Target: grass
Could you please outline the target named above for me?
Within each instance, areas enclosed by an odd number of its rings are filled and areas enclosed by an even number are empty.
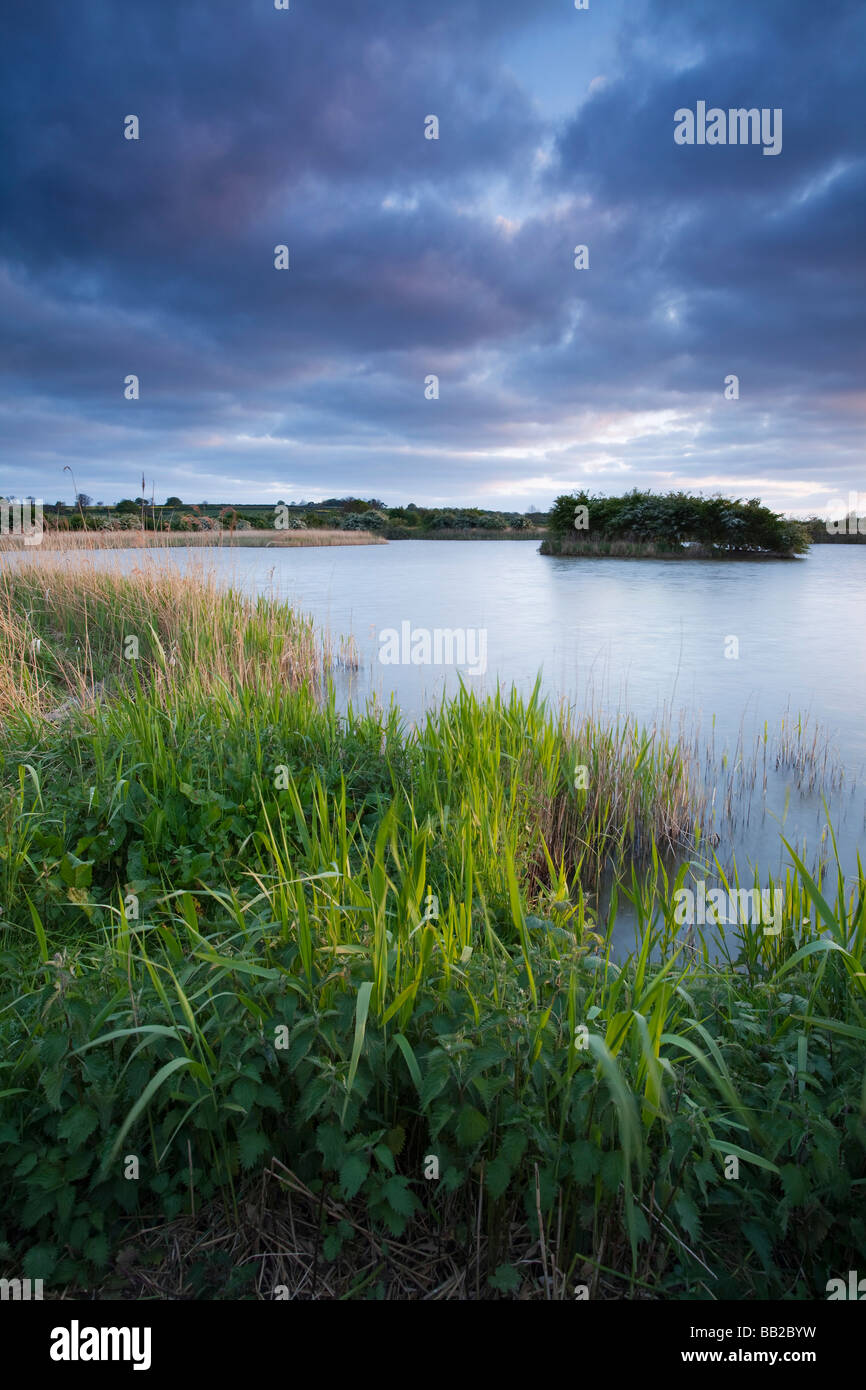
[[[198,532],[149,531],[140,529],[91,531],[61,531],[46,529],[38,546],[39,551],[85,552],[97,549],[161,548],[250,547],[296,547],[386,544],[385,538],[366,531],[349,531],[321,528],[317,529],[276,531],[215,529]],[[0,553],[6,551],[32,553],[37,547],[25,546],[22,537],[7,535],[0,538]]]
[[[688,761],[662,731],[570,720],[533,695],[478,698],[464,690],[410,730],[393,707],[338,714],[326,679],[331,654],[309,625],[282,605],[218,590],[205,574],[95,572],[42,559],[3,574],[0,639],[21,693],[4,688],[0,1068],[0,1258],[11,1272],[45,1278],[47,1296],[82,1287],[103,1296],[367,1298],[573,1298],[578,1284],[594,1298],[822,1298],[826,1279],[855,1266],[864,1241],[866,974],[866,876],[816,875],[791,848],[778,937],[746,925],[729,933],[722,961],[698,928],[677,927],[671,899],[687,877],[701,806]],[[637,920],[633,953],[616,961],[611,942],[621,901]],[[136,662],[122,656],[131,630],[142,638]],[[603,915],[595,888],[614,878]],[[674,875],[665,850],[686,856]]]
[[[97,571],[86,562],[46,555],[23,557],[19,564],[0,569],[0,719],[16,711],[33,718],[54,713],[59,705],[89,705],[104,687],[137,689],[136,676],[144,675],[152,699],[160,701],[170,688],[176,698],[183,686],[212,694],[284,690],[321,680],[325,649],[310,624],[279,605],[226,592],[204,566],[186,576],[170,566],[147,565],[124,575],[111,569]]]
[[[669,560],[733,560],[764,561],[797,558],[790,555],[728,550],[722,548],[697,544],[682,545],[678,543],[666,544],[655,541],[641,541],[628,538],[582,537],[566,534],[560,536],[544,538],[539,551],[542,555],[596,558],[617,558],[628,559],[645,558]]]
[[[429,540],[535,540],[543,538],[547,531],[542,527],[528,528],[519,530],[509,529],[499,530],[474,527],[472,528],[433,528],[420,531],[417,538]],[[412,531],[408,528],[402,528],[400,539],[412,539]]]

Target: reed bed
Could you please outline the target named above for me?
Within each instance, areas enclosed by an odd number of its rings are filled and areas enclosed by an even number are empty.
[[[168,698],[168,691],[194,682],[199,694],[296,688],[321,681],[327,649],[310,624],[285,607],[225,590],[206,566],[184,573],[169,566],[136,568],[126,574],[92,568],[85,560],[73,564],[44,556],[0,569],[0,718],[22,711],[33,718],[55,712],[59,703],[86,705],[109,687],[128,689],[145,685],[155,705]]]
[[[624,538],[579,536],[569,534],[554,536],[547,534],[539,548],[540,553],[548,556],[633,559],[739,561],[760,562],[797,559],[795,555],[732,550],[696,543],[662,542]]]
[[[712,552],[710,548],[692,546],[686,547],[674,542],[668,545],[652,541],[641,541],[625,538],[614,538],[565,535],[545,538],[540,547],[540,553],[544,555],[598,558],[626,558],[685,559],[712,558]]]
[[[158,531],[127,529],[92,531],[61,531],[46,528],[38,547],[26,546],[21,536],[9,535],[0,537],[0,551],[32,553],[36,548],[40,551],[85,552],[104,549],[164,548],[255,547],[291,548],[321,546],[387,544],[387,539],[371,532],[321,528],[317,529],[276,531],[215,529],[191,532]]]
[[[48,1297],[85,1287],[100,1297],[490,1299],[822,1297],[826,1279],[855,1265],[864,1234],[858,1189],[866,1180],[863,1044],[866,1040],[866,874],[814,873],[791,845],[783,877],[752,882],[781,896],[779,932],[745,922],[716,942],[700,924],[678,925],[674,896],[704,868],[687,858],[702,810],[691,763],[663,729],[575,720],[508,690],[482,700],[465,689],[410,730],[395,707],[337,714],[322,640],[284,605],[215,589],[205,574],[102,573],[38,563],[3,573],[0,636],[24,695],[5,704],[0,756],[4,827],[0,865],[3,982],[0,986],[0,1263],[46,1281]],[[611,952],[619,902],[627,901],[636,923],[634,949],[622,960]],[[595,888],[612,868],[614,887],[603,915]],[[131,631],[142,639],[135,663],[122,656]],[[45,717],[62,691],[70,702],[59,721]],[[718,860],[718,880],[738,889],[739,877]],[[131,1155],[141,1166],[136,1184],[123,1173]],[[668,850],[687,856],[671,872]]]

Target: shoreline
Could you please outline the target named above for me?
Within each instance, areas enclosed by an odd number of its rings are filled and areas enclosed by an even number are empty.
[[[108,549],[241,548],[304,548],[387,544],[386,539],[371,532],[322,530],[290,531],[283,534],[259,531],[235,533],[225,532],[143,532],[138,531],[72,532],[53,532],[46,530],[38,544],[26,544],[24,538],[14,536],[0,538],[0,552],[70,552],[86,554],[90,551]]]
[[[598,547],[575,549],[545,539],[539,548],[539,554],[551,558],[562,558],[588,560],[651,560],[681,562],[777,562],[787,562],[803,560],[807,556],[766,552],[728,551],[708,551],[704,548],[690,547],[678,551],[662,549],[651,546],[636,546],[622,542],[609,542],[609,548]]]

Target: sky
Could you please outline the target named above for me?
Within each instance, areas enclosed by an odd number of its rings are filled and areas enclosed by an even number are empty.
[[[851,492],[866,501],[864,335],[866,243],[866,7],[858,0],[592,0],[581,11],[569,0],[294,0],[282,11],[270,0],[41,1],[6,13],[0,77],[0,494],[72,501],[75,488],[107,503],[144,492],[191,502],[308,501],[350,494],[402,503],[544,510],[563,491],[617,494],[635,487],[755,497],[790,515],[841,513]],[[761,144],[677,144],[675,112],[708,108],[781,111],[782,150],[767,156]],[[276,269],[275,246],[287,246],[289,269]],[[130,114],[138,118],[138,140],[124,138]],[[587,267],[575,268],[575,247],[587,246]]]

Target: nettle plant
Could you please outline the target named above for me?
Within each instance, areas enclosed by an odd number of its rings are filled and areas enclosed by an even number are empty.
[[[247,1185],[275,1159],[322,1201],[322,1258],[334,1261],[359,1238],[352,1213],[387,1240],[447,1227],[447,1241],[472,1242],[481,1191],[485,1266],[495,1292],[512,1293],[524,1275],[514,1254],[515,1227],[542,1234],[559,1272],[569,1275],[604,1247],[608,1274],[633,1290],[643,1285],[687,1296],[708,1283],[716,1296],[803,1291],[828,1257],[842,1264],[866,1233],[850,1194],[864,1176],[863,1116],[849,1098],[858,1093],[864,1030],[817,1016],[815,1003],[849,987],[850,952],[792,952],[751,998],[672,954],[658,973],[649,964],[663,937],[648,930],[640,954],[624,968],[520,906],[513,866],[505,865],[514,915],[500,924],[450,897],[429,917],[422,835],[396,883],[388,817],[361,869],[346,875],[336,844],[335,867],[310,874],[289,868],[280,831],[260,832],[255,894],[210,893],[208,926],[192,893],[171,893],[149,925],[124,919],[104,942],[49,956],[47,938],[34,921],[41,959],[29,989],[3,999],[2,1237],[11,1252],[24,1251],[24,1275],[77,1286],[109,1276],[116,1248],[143,1224],[179,1219],[212,1203],[238,1215]]]
[[[459,694],[407,732],[397,710],[339,717],[331,693],[320,698],[318,647],[285,608],[164,583],[147,590],[95,577],[44,602],[45,581],[22,576],[17,592],[29,619],[4,630],[33,682],[28,710],[3,706],[0,982],[0,1257],[21,1275],[76,1289],[127,1289],[123,1251],[164,1239],[157,1260],[189,1233],[198,1253],[185,1292],[249,1297],[264,1248],[230,1266],[212,1234],[219,1224],[239,1231],[266,1182],[269,1217],[300,1193],[309,1208],[310,1262],[339,1271],[345,1295],[372,1248],[375,1269],[409,1250],[472,1295],[562,1297],[579,1281],[596,1297],[652,1292],[667,1297],[813,1297],[834,1270],[854,1268],[866,1236],[858,1195],[866,1176],[862,1082],[866,881],[812,877],[790,845],[778,934],[739,929],[711,948],[698,924],[684,932],[675,912],[687,865],[671,881],[664,866],[687,844],[696,809],[682,753],[656,732],[562,723],[538,696]],[[87,627],[89,674],[115,682],[102,700],[72,705],[60,722],[41,718],[47,703],[82,688],[63,676]],[[635,951],[624,961],[611,958],[619,901],[625,896],[635,923]],[[120,665],[120,641],[141,633],[139,662]],[[617,871],[602,915],[594,893],[611,863]],[[379,1274],[358,1296],[378,1296]]]

